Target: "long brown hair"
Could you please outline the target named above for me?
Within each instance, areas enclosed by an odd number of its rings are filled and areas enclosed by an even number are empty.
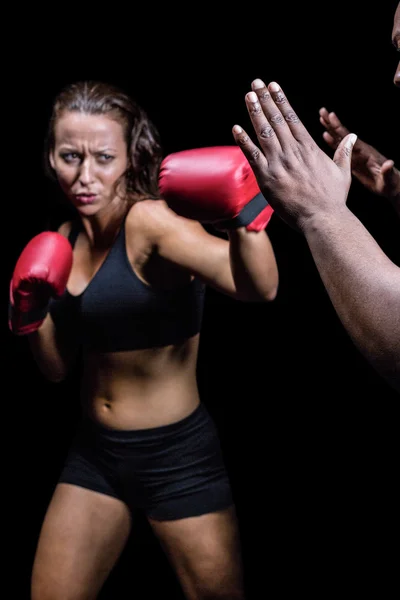
[[[116,86],[104,82],[88,80],[75,82],[62,89],[56,97],[54,101],[46,135],[44,151],[45,173],[54,180],[54,173],[49,160],[49,154],[54,148],[55,139],[54,131],[57,120],[65,111],[75,111],[90,114],[107,114],[120,123],[123,128],[130,158],[130,165],[125,174],[125,180],[128,196],[151,197],[155,199],[159,199],[158,180],[159,170],[162,158],[162,148],[158,131],[146,113],[133,98]]]

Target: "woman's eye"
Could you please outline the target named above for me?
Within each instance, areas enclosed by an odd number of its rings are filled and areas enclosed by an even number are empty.
[[[64,161],[68,163],[71,163],[81,159],[81,157],[79,153],[73,152],[69,152],[65,153],[62,153],[61,156]],[[97,154],[97,158],[100,162],[105,163],[110,162],[114,157],[111,155],[105,153]]]
[[[79,155],[76,153],[71,152],[69,153],[64,153],[61,155],[64,161],[69,162],[71,162],[79,158]]]

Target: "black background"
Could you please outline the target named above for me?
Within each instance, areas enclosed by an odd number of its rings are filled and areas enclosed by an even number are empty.
[[[53,6],[52,11],[24,13],[14,21],[5,53],[3,81],[3,116],[5,153],[3,179],[5,274],[2,280],[4,353],[3,466],[6,531],[10,531],[9,562],[17,572],[14,597],[28,600],[31,565],[43,516],[55,485],[79,412],[76,373],[59,385],[47,383],[37,371],[24,340],[12,336],[7,327],[7,299],[9,282],[16,259],[28,240],[44,228],[53,193],[42,172],[42,144],[52,99],[62,85],[76,79],[99,78],[124,86],[146,108],[161,132],[165,153],[194,147],[233,144],[232,125],[239,123],[252,133],[243,98],[255,77],[278,81],[309,131],[328,153],[317,114],[321,105],[336,111],[346,126],[398,163],[400,91],[392,84],[398,56],[390,43],[395,3],[385,0],[368,10],[363,2],[333,2],[312,10],[305,3],[250,4],[217,16],[203,5],[185,5],[173,11],[168,7],[129,8],[82,13],[80,6]],[[216,420],[233,486],[240,522],[248,598],[284,598],[302,593],[311,598],[358,596],[368,591],[377,597],[391,597],[386,588],[398,582],[398,507],[399,397],[358,354],[335,314],[303,238],[274,216],[268,227],[280,270],[280,291],[274,304],[245,306],[208,289],[198,371],[203,400]],[[139,514],[128,546],[101,593],[100,599],[182,597],[173,573],[145,521]],[[395,264],[400,264],[399,224],[396,214],[384,199],[370,195],[355,181],[347,202]]]

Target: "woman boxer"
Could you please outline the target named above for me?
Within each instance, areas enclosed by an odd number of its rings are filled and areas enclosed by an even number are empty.
[[[36,364],[50,381],[63,381],[80,349],[84,367],[81,390],[82,419],[42,526],[32,573],[32,600],[96,598],[130,535],[132,510],[143,510],[176,572],[187,599],[244,597],[238,531],[233,499],[214,424],[198,395],[196,367],[205,285],[245,302],[270,302],[276,297],[278,282],[277,263],[265,228],[273,212],[261,195],[247,162],[237,146],[186,151],[163,158],[158,133],[142,109],[122,91],[99,81],[71,84],[56,97],[50,121],[46,154],[51,171],[77,216],[61,225],[57,232],[44,231],[30,241],[18,259],[12,278],[10,300],[10,327],[15,334],[27,336]],[[214,223],[227,232],[227,239],[209,234],[195,218]]]

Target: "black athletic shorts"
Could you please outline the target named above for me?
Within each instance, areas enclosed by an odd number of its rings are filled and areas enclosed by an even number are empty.
[[[84,487],[120,499],[133,511],[140,508],[149,517],[160,520],[179,519],[221,510],[233,504],[231,488],[222,454],[215,424],[205,406],[201,403],[190,415],[175,423],[148,429],[122,431],[109,429],[89,419],[84,419],[80,425],[69,452],[59,481]]]

